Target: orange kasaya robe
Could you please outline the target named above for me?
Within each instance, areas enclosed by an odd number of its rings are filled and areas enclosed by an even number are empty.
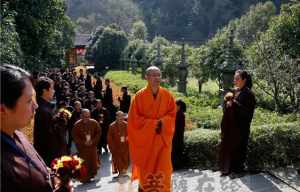
[[[127,123],[126,121],[122,121],[118,123],[117,120],[110,125],[108,133],[108,144],[110,151],[112,154],[112,163],[113,173],[121,173],[128,170],[129,165],[129,149],[128,142],[127,127]]]
[[[167,192],[171,191],[171,183],[172,165],[171,161],[172,139],[175,128],[176,106],[174,98],[169,91],[161,87],[155,99],[148,84],[148,86],[137,92],[132,102],[128,117],[128,132],[130,155],[132,166],[132,180],[137,179],[139,180],[140,186],[144,191],[152,191]],[[162,122],[162,130],[160,134],[156,134],[155,130],[157,126],[157,122],[160,118]]]
[[[90,119],[87,123],[83,123],[82,119],[76,122],[72,131],[72,136],[76,145],[80,157],[84,160],[83,165],[85,165],[87,169],[87,175],[86,175],[82,178],[80,178],[80,181],[84,183],[88,181],[97,174],[97,171],[99,167],[99,164],[97,150],[97,145],[99,142],[101,131],[101,129],[97,121],[93,119]],[[86,139],[87,141],[86,135],[90,135],[91,145],[86,145]]]

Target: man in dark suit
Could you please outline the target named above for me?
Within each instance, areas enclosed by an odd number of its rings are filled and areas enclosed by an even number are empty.
[[[123,113],[128,113],[130,105],[131,100],[131,96],[128,94],[127,87],[125,86],[121,88],[122,94],[123,92],[122,98],[119,97],[118,99],[120,103],[120,111],[125,112]]]
[[[40,77],[36,85],[37,102],[39,107],[36,111],[34,123],[34,146],[37,151],[42,157],[49,167],[51,162],[54,158],[55,150],[60,146],[56,146],[56,138],[54,129],[53,124],[53,108],[50,102],[53,98],[54,92],[54,81],[47,77]]]

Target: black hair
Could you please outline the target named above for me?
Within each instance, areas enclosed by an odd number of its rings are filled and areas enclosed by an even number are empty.
[[[186,112],[186,104],[183,100],[179,99],[177,100],[176,101],[176,105],[180,106],[180,110],[183,112]]]
[[[36,85],[35,89],[36,91],[37,96],[42,96],[43,94],[44,89],[49,90],[49,87],[50,89],[52,82],[53,84],[53,80],[47,77],[40,77],[37,82]]]
[[[31,81],[32,79],[31,74],[25,70],[13,65],[10,65],[6,64],[2,66],[0,66],[1,78],[1,96],[0,101],[1,99],[1,104],[3,104],[7,107],[11,109],[12,109],[16,106],[17,100],[21,97],[24,87],[25,89],[26,83],[25,85],[26,80],[27,80]]]
[[[37,79],[39,75],[39,72],[35,71],[32,72],[32,77],[35,79]]]
[[[252,81],[252,77],[251,76],[247,71],[243,70],[238,70],[234,73],[238,73],[242,79],[242,80],[246,79],[246,83],[245,86],[250,89],[251,89],[253,85]]]
[[[67,106],[67,102],[65,101],[60,101],[57,107],[58,109],[62,108],[66,108]]]

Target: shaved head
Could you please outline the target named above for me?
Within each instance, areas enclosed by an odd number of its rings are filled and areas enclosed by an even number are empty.
[[[146,71],[146,75],[148,75],[153,71],[159,71],[159,73],[161,73],[160,69],[157,67],[155,66],[151,66],[147,68]]]
[[[81,113],[81,117],[83,121],[83,122],[87,122],[90,118],[90,110],[88,109],[82,109]]]
[[[153,93],[155,93],[156,94],[160,85],[161,79],[161,72],[159,68],[155,66],[151,66],[146,69],[145,79],[148,81],[148,84],[151,88]]]

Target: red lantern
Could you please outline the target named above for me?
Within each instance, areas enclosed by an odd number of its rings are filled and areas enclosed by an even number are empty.
[[[85,48],[81,48],[83,47],[79,48],[76,48],[76,54],[79,55],[84,55],[85,53]]]

